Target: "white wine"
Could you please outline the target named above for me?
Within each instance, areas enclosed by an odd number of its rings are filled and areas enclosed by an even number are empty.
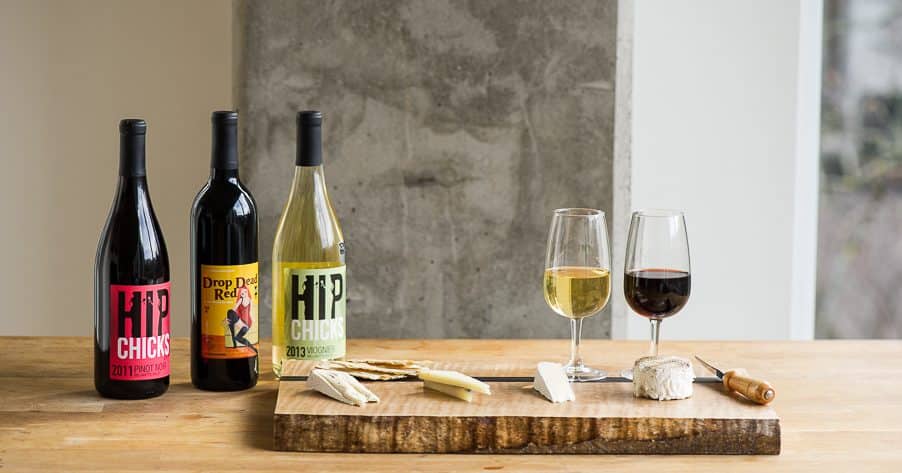
[[[298,139],[295,172],[291,190],[277,229],[273,249],[273,311],[272,356],[274,373],[279,377],[284,359],[299,359],[312,360],[341,358],[345,355],[346,286],[345,251],[343,236],[330,201],[323,175],[321,143],[322,113],[309,111],[297,113]]]
[[[544,276],[544,293],[547,304],[558,314],[572,319],[580,319],[593,315],[605,307],[610,297],[610,273],[607,269],[589,267],[563,266],[546,269]]]

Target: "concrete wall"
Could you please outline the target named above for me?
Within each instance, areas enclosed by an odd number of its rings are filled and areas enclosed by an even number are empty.
[[[269,255],[275,226],[287,195],[295,153],[294,113],[300,109],[324,110],[325,176],[348,243],[349,336],[418,337],[565,337],[569,329],[565,319],[554,316],[543,301],[541,283],[548,226],[553,208],[582,205],[611,211],[617,2],[577,1],[566,2],[318,1],[250,2],[239,5],[237,89],[244,133],[242,173],[257,198],[261,215],[261,253]],[[585,330],[587,336],[608,336],[609,316],[595,317]],[[269,262],[265,261],[260,273],[264,279],[262,314],[270,311]]]
[[[191,200],[209,173],[209,112],[231,106],[231,4],[219,0],[146,2],[106,0],[78,1],[6,1],[0,2],[0,161],[3,165],[0,181],[0,261],[5,265],[0,277],[3,294],[0,335],[89,335],[93,328],[93,264],[97,242],[115,191],[118,162],[118,119],[137,115],[148,120],[148,177],[151,194],[168,246],[171,261],[173,298],[173,334],[187,336],[189,323],[188,258],[188,217]]]

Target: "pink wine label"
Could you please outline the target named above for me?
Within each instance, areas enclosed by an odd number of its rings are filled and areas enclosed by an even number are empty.
[[[110,285],[110,379],[125,381],[155,379],[170,375],[170,282],[151,285]]]

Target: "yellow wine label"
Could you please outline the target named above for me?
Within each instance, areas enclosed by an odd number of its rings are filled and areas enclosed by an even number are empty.
[[[346,285],[346,269],[344,265],[322,268],[310,268],[308,263],[283,263],[281,273],[282,300],[274,315],[283,319],[273,324],[282,330],[274,330],[274,336],[282,339],[273,343],[285,352],[280,354],[286,358],[312,360],[339,358],[345,356]]]
[[[217,359],[247,358],[257,356],[258,350],[258,262],[241,265],[201,265],[201,276],[199,292],[201,299],[201,351],[203,357]]]

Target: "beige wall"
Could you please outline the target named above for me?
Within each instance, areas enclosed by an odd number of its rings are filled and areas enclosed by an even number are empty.
[[[188,335],[188,215],[192,199],[206,177],[210,150],[209,111],[231,107],[231,3],[225,0],[143,2],[131,1],[0,1],[0,223],[0,288],[3,294],[0,316],[0,335],[89,335],[92,325],[93,263],[98,239],[113,197],[118,167],[118,119],[137,116],[148,120],[148,176],[151,195],[168,245],[172,274],[175,335]]]

